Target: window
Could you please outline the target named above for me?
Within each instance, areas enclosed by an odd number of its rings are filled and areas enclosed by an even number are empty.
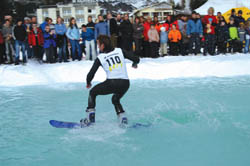
[[[84,21],[84,19],[82,18],[77,18],[77,23],[83,23]]]
[[[48,15],[48,11],[43,11],[42,13],[43,17],[48,17],[49,13]]]
[[[71,15],[71,10],[64,10],[63,13],[63,15]]]
[[[65,18],[64,21],[65,24],[68,24],[69,23],[69,19],[67,18]]]
[[[84,11],[82,10],[78,10],[77,9],[76,14],[81,15],[85,14],[84,13]]]

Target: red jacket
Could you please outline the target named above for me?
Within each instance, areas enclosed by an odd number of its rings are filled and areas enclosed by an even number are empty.
[[[2,34],[0,30],[0,44],[3,44],[4,43],[4,39]]]
[[[28,35],[28,39],[29,45],[34,46],[36,46],[37,45],[36,38],[34,31],[32,30]],[[39,28],[37,28],[38,34],[37,35],[38,41],[38,45],[41,46],[42,46],[44,42],[43,33],[42,35],[42,30]]]
[[[207,15],[203,17],[205,18],[202,19],[202,22],[205,26],[206,27],[206,25],[211,23],[212,24],[211,29],[212,30],[211,34],[215,34],[215,28],[217,24],[217,20],[216,16],[212,15],[213,16]],[[207,33],[206,28],[205,29],[204,32]]]
[[[152,23],[150,21],[150,23],[146,21],[143,25],[144,27],[143,36],[144,34],[144,40],[147,41],[149,40],[148,36],[148,32]]]

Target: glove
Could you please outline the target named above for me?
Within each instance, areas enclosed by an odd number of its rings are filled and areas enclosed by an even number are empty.
[[[132,66],[132,67],[136,69],[138,66],[138,64],[137,63],[133,63]]]

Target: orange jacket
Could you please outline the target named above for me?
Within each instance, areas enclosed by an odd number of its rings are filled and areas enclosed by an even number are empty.
[[[172,42],[178,42],[182,39],[181,32],[178,30],[170,30],[168,37],[171,43]]]

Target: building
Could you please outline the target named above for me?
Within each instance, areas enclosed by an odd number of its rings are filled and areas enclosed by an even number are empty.
[[[142,16],[146,17],[149,16],[151,17],[158,16],[158,18],[161,22],[161,20],[165,20],[166,16],[168,15],[172,15],[176,14],[176,12],[173,7],[173,4],[166,2],[162,2],[160,3],[156,3],[146,7],[139,9],[136,10],[132,13],[136,16]]]
[[[100,6],[96,3],[91,1],[73,0],[73,3],[67,4],[60,3],[56,5],[48,6],[49,5],[44,6],[40,6],[38,10],[37,8],[37,14],[38,22],[40,25],[43,21],[44,23],[45,18],[48,17],[52,18],[54,24],[55,22],[56,24],[56,18],[59,16],[63,18],[66,25],[70,24],[69,23],[70,18],[72,17],[76,18],[77,24],[79,25],[86,24],[88,16],[92,16],[93,20],[95,20],[98,16],[100,13]]]

